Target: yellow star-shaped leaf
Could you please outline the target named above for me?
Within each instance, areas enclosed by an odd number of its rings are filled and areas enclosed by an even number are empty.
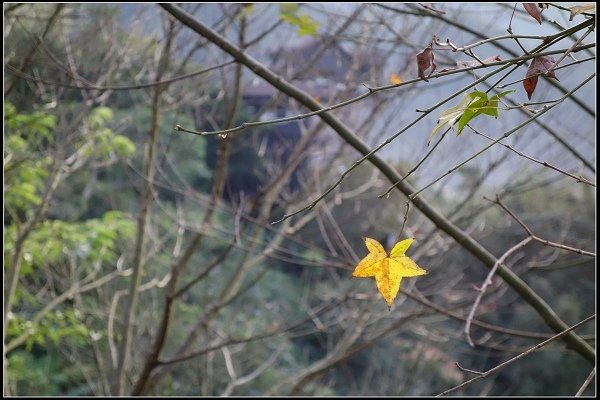
[[[382,245],[377,241],[370,238],[366,238],[365,243],[369,253],[366,257],[362,259],[356,267],[352,275],[356,277],[369,277],[374,276],[379,291],[390,308],[399,290],[402,277],[412,277],[428,274],[425,270],[421,268],[411,259],[404,254],[415,239],[409,238],[396,243],[389,256]]]

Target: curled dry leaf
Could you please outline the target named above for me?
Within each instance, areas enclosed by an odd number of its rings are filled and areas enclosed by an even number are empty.
[[[523,81],[523,85],[528,96],[528,99],[531,100],[531,97],[537,85],[538,77],[536,76],[531,78],[527,78]]]
[[[575,16],[582,13],[592,14],[596,15],[596,4],[594,3],[589,3],[581,6],[575,6],[571,8],[570,7],[571,14],[569,20],[570,21],[572,21],[574,17]]]
[[[436,67],[434,60],[434,55],[431,46],[424,49],[416,55],[418,67],[418,75],[422,80],[428,81],[428,77],[435,71]],[[431,67],[432,68],[426,78],[425,71]]]
[[[523,3],[523,6],[529,15],[533,17],[536,21],[541,24],[542,23],[541,18],[541,12],[536,3]]]
[[[537,85],[538,77],[541,74],[546,74],[550,78],[558,80],[553,69],[548,74],[548,70],[555,64],[554,58],[550,56],[541,56],[533,59],[533,60],[528,69],[526,74],[526,78],[523,82],[523,85],[527,93],[529,101],[531,99],[532,95]]]

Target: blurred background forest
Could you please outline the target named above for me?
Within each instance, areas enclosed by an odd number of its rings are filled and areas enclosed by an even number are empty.
[[[559,319],[570,327],[596,312],[595,227],[595,7],[574,14],[562,3],[544,7],[540,24],[520,4],[184,4],[181,8],[261,64],[252,68],[236,61],[215,39],[191,30],[170,9],[148,4],[4,4],[4,394],[24,396],[79,395],[204,395],[425,396],[437,394],[473,377],[512,358],[564,329],[548,320]],[[595,394],[595,324],[593,320],[574,331],[580,346],[560,339],[451,394],[512,396]],[[352,278],[353,267],[367,254],[364,237],[376,238],[389,250],[398,239],[416,238],[408,253],[429,275],[405,279],[390,312],[372,280]],[[505,62],[509,69],[481,80],[474,88],[492,93],[515,89],[503,99],[498,118],[479,116],[458,136],[443,129],[427,143],[441,113],[458,103],[461,97],[437,104],[504,64],[436,76],[461,62],[491,57]],[[307,113],[309,102],[330,106],[366,94],[363,98],[329,112],[372,150],[394,136],[376,155],[406,180],[464,239],[458,239],[420,207],[407,207],[407,194],[396,190],[382,196],[394,182],[374,163],[358,161],[363,155],[321,115],[270,122]],[[530,101],[521,85],[531,59],[511,61],[548,42],[556,60],[568,53],[555,71],[558,80],[541,77]],[[518,278],[549,307],[542,311],[500,273],[480,292],[491,266],[465,242],[480,244]],[[437,69],[427,82],[418,79],[416,54],[429,46],[435,34],[441,39],[434,52]],[[293,96],[259,76],[264,67],[307,94],[305,99]],[[470,324],[471,347],[463,330],[479,293],[483,293]],[[507,132],[507,137],[464,165],[455,167]],[[313,206],[276,224],[272,223],[306,206],[330,188],[334,188]],[[174,128],[211,132],[240,127],[234,132],[200,136]],[[459,47],[485,41],[467,51],[451,51],[446,40]],[[523,224],[536,236],[529,243],[513,248],[530,236]]]

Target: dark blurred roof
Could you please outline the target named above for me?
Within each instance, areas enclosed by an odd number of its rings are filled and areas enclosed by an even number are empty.
[[[336,84],[326,79],[318,78],[318,79],[294,81],[294,85],[300,89],[313,96],[317,101],[321,101],[329,99],[330,94],[337,90],[343,89],[343,84]],[[277,92],[271,85],[260,78],[256,78],[245,85],[243,92],[244,99],[252,101],[254,99],[261,103],[275,96]]]
[[[351,80],[359,80],[370,71],[372,67],[381,62],[382,57],[374,52],[361,52],[350,54],[336,40],[332,41],[324,51],[320,48],[332,39],[326,37],[316,38],[311,37],[301,39],[298,45],[291,47],[286,45],[270,53],[272,68],[279,74],[287,78],[294,76],[301,80],[311,79],[319,77],[342,83]],[[312,61],[311,65],[306,64]]]
[[[337,41],[333,41],[324,51],[320,48],[330,39],[324,38],[316,39],[311,37],[301,39],[297,46],[282,46],[269,54],[270,60],[270,68],[278,74],[289,80],[294,77],[292,82],[298,87],[320,100],[327,100],[332,92],[342,88],[347,84],[355,85],[359,82],[366,81],[371,74],[378,74],[383,58],[377,51],[365,51],[351,54],[344,49]],[[244,87],[244,98],[248,101],[260,102],[275,96],[275,90],[268,84],[260,79],[254,79]],[[311,61],[311,65],[306,64]]]

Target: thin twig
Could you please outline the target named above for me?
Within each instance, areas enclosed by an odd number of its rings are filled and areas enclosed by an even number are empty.
[[[546,74],[543,72],[537,74],[526,77],[501,85],[497,85],[496,88],[500,89],[505,88],[514,84],[518,83],[535,76],[540,76],[540,75],[544,76]],[[597,59],[596,58],[596,56],[591,56],[591,57],[575,61],[571,63],[567,64],[554,68],[554,70],[557,70],[569,67],[570,66]]]
[[[556,340],[563,336],[569,332],[590,321],[596,317],[596,314],[593,314],[578,323],[542,342],[522,353],[491,369],[481,373],[480,375],[451,388],[440,393],[435,397],[443,396],[448,394],[470,384],[475,381],[497,372],[503,368],[541,348],[555,340]]]
[[[543,110],[506,132],[490,144],[486,146],[470,157],[451,168],[446,172],[428,184],[414,192],[410,197],[412,199],[416,198],[419,194],[459,168],[476,158],[501,140],[508,137],[553,108],[554,107],[559,104],[583,86],[588,82],[595,77],[596,73],[593,73],[576,87],[565,95],[556,103],[546,107]]]
[[[509,21],[509,25],[507,29],[507,30],[511,35],[512,33],[512,23],[516,9],[518,3],[514,3],[516,4],[514,5],[510,20]]]
[[[439,14],[445,14],[445,12],[434,8],[434,7],[431,6],[423,3],[418,3],[420,6],[424,8]]]
[[[492,200],[486,197],[484,199],[499,205],[503,209],[518,223],[522,226],[532,239],[538,242],[548,246],[570,251],[575,253],[592,257],[596,257],[595,253],[564,245],[546,240],[541,238],[534,234],[528,226],[521,220],[507,207],[501,202],[499,196],[496,196],[496,200]]]
[[[591,372],[582,385],[575,395],[575,397],[578,397],[582,395],[592,381],[595,375],[596,371],[596,367],[594,367]]]
[[[9,64],[6,64],[7,70],[24,79],[35,82],[39,82],[50,85],[81,90],[96,90],[103,91],[134,90],[158,86],[182,80],[196,76],[234,64],[235,60],[233,60],[187,74],[164,80],[144,84],[120,86],[97,86],[80,79],[79,81],[85,84],[85,86],[71,85],[34,77],[24,72]]]
[[[516,330],[490,324],[474,319],[471,324],[488,331],[502,334],[510,336],[532,339],[549,339],[552,335],[551,334]],[[439,305],[428,300],[420,294],[416,294],[408,291],[402,291],[403,294],[421,304],[453,319],[462,322],[466,322],[466,318]],[[595,340],[595,335],[592,335],[585,338],[585,340],[591,341]]]
[[[515,149],[510,145],[500,142],[497,143],[505,147],[519,155],[541,165],[552,169],[558,172],[568,176],[574,179],[579,183],[584,183],[594,187],[596,187],[596,184],[586,179],[581,176],[577,176],[570,173],[548,163],[547,162],[538,160],[526,154]],[[466,125],[476,134],[484,137],[488,139],[493,141],[494,139],[478,131],[470,126],[470,124]]]
[[[516,8],[518,3],[515,3],[511,17],[510,21],[509,22],[509,26],[507,29],[507,30],[511,35],[512,33],[512,22]],[[513,38],[524,54],[528,54],[529,53],[522,45],[518,37],[513,37]],[[543,39],[546,40],[546,39],[547,38]]]
[[[479,371],[471,370],[463,367],[457,362],[455,362],[455,365],[462,371],[478,375],[483,375],[483,373]]]
[[[390,192],[410,176],[424,163],[438,146],[447,134],[451,129],[453,127],[448,127],[443,133],[440,138],[422,158],[417,163],[414,167],[409,170],[403,177],[392,185],[388,187],[386,191],[378,196],[378,198],[382,198],[388,196]]]
[[[370,96],[378,92],[408,85],[422,81],[419,77],[396,84],[385,85],[377,87],[369,87],[363,84],[369,91],[350,99],[330,106],[320,108],[313,111],[288,117],[262,121],[245,122],[235,127],[227,129],[211,131],[197,131],[189,129],[176,125],[175,130],[189,133],[201,136],[213,136],[234,133],[249,128],[259,126],[269,125],[299,120],[325,113],[340,108],[347,106]],[[542,56],[564,53],[565,49],[551,50],[540,53],[534,53],[510,59],[493,62],[488,63],[484,65],[479,65],[432,74],[429,78],[440,78],[449,75],[487,67],[498,66],[502,66],[506,67],[512,64],[523,61]],[[594,43],[577,47],[577,51],[595,47]],[[483,77],[486,79],[499,71],[497,70]],[[465,90],[476,85],[480,80],[469,85]],[[430,111],[442,104],[437,104],[425,111]],[[452,99],[463,91],[451,97]]]
[[[468,342],[471,347],[475,347],[475,346],[470,336],[470,327],[475,314],[477,308],[487,288],[492,282],[492,278],[496,271],[499,265],[504,263],[507,258],[513,253],[531,241],[533,237],[528,237],[523,240],[505,252],[496,262],[493,267],[489,272],[484,282],[481,287],[478,291],[479,292],[475,300],[467,318],[466,324],[464,330]]]
[[[586,37],[595,29],[595,25],[593,25],[566,51],[548,70],[546,73],[547,76],[557,67],[559,63],[569,55],[573,49],[579,45],[583,40]]]

